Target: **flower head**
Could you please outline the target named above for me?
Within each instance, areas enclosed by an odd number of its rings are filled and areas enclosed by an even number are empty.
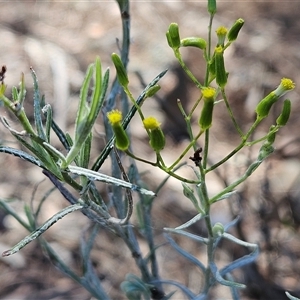
[[[206,87],[202,89],[203,99],[204,97],[204,102],[200,117],[198,122],[202,131],[204,131],[211,127],[212,123],[213,112],[215,95],[216,95],[216,91],[214,88],[210,87]]]
[[[159,123],[157,119],[154,117],[148,117],[143,120],[144,127],[149,130],[153,130],[159,128],[161,124],[162,123]]]
[[[117,110],[113,110],[107,113],[107,115],[108,119],[112,126],[119,125],[122,120],[122,115],[121,111]]]
[[[213,101],[216,94],[216,89],[211,87],[205,87],[207,88],[203,88],[202,91],[202,92],[204,99],[213,99]]]
[[[224,45],[225,39],[228,31],[226,27],[222,26],[221,26],[217,28],[216,33],[218,37],[218,45]]]
[[[165,144],[165,137],[160,127],[161,124],[158,121],[155,117],[148,117],[143,120],[144,127],[147,129],[149,135],[150,141],[149,140],[150,145],[154,151],[158,152],[162,150],[164,148]]]
[[[280,85],[277,88],[274,92],[278,98],[279,97],[280,97],[289,91],[294,89],[295,87],[295,83],[290,79],[286,78],[282,78]]]
[[[243,26],[244,24],[244,20],[240,18],[233,24],[233,25],[230,29],[227,36],[229,42],[232,42],[236,40],[238,36],[239,32]]]
[[[115,144],[118,149],[124,151],[128,149],[130,142],[126,132],[121,124],[122,119],[122,115],[121,111],[117,110],[113,110],[109,112],[108,111],[107,116],[114,132],[115,138]]]
[[[277,89],[271,92],[263,99],[259,102],[256,108],[256,112],[259,118],[263,118],[267,117],[273,104],[283,95],[287,93],[289,91],[295,88],[295,85],[292,80],[287,78],[283,78],[280,84],[277,88]],[[282,120],[279,121],[282,122]]]

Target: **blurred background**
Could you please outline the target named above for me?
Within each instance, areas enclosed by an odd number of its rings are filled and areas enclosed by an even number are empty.
[[[300,199],[299,128],[300,36],[299,1],[278,2],[274,1],[218,1],[219,5],[214,24],[213,31],[220,25],[230,27],[237,18],[244,18],[245,24],[238,39],[226,52],[226,67],[230,74],[227,91],[232,108],[241,127],[246,130],[254,119],[254,109],[259,100],[278,85],[282,77],[292,78],[297,88],[288,95],[292,102],[292,114],[288,125],[279,132],[275,143],[276,151],[239,191],[236,197],[216,204],[213,208],[213,220],[226,223],[239,215],[240,219],[233,234],[242,239],[259,244],[261,252],[257,262],[233,273],[237,279],[246,283],[248,287],[243,293],[243,299],[287,299],[283,292],[287,289],[300,297]],[[87,66],[100,56],[104,68],[109,68],[114,79],[114,69],[110,60],[111,52],[118,52],[118,41],[122,39],[120,15],[117,3],[110,1],[22,1],[2,2],[0,12],[0,65],[7,65],[6,81],[8,97],[12,86],[18,86],[21,72],[25,74],[27,93],[25,109],[32,116],[32,81],[29,67],[33,67],[38,76],[40,88],[48,103],[53,104],[55,121],[72,134],[80,89]],[[157,99],[151,99],[145,103],[145,111],[160,118],[167,136],[167,148],[162,152],[167,162],[171,162],[187,145],[185,124],[175,102],[180,99],[186,108],[191,106],[200,94],[181,71],[165,39],[165,34],[171,22],[178,22],[182,37],[195,36],[206,38],[208,19],[205,1],[131,1],[131,43],[129,69],[130,86],[134,95],[138,96],[143,88],[142,81],[148,83],[161,71],[168,68],[168,73],[160,82],[162,88]],[[88,292],[60,273],[44,256],[37,242],[33,242],[11,258],[0,258],[0,299],[90,299]],[[36,205],[51,186],[39,169],[20,159],[1,153],[0,158],[0,198],[14,200],[12,206],[22,215],[24,204]],[[103,231],[92,254],[94,265],[105,287],[112,299],[123,299],[119,286],[127,272],[139,272],[131,262],[130,254],[119,239]],[[176,227],[194,216],[193,206],[182,194],[181,183],[171,179],[154,202],[153,215],[157,244],[165,242],[162,233],[164,227]],[[79,213],[73,213],[57,223],[44,236],[74,269],[80,269],[79,244],[82,231],[89,225],[88,220]],[[158,250],[162,277],[180,281],[196,291],[202,286],[198,270],[183,259],[169,245]],[[209,156],[212,163],[216,162],[232,150],[240,141],[222,106],[216,108]],[[243,152],[213,176],[209,177],[209,190],[213,194],[242,174],[246,162],[257,157],[257,149]],[[6,250],[28,234],[19,224],[0,210],[0,251]],[[149,158],[154,157],[148,145],[148,140],[139,120],[135,118],[131,127],[134,140],[133,148],[136,154]],[[68,204],[55,190],[46,201],[39,222],[45,220]],[[184,52],[185,61],[201,81],[204,75],[204,62],[199,51],[190,50]],[[224,243],[217,255],[221,262],[230,261],[246,253],[243,248]],[[140,164],[146,184],[154,189],[165,176],[161,171]],[[205,259],[205,249],[192,241],[178,238],[177,242],[200,259]],[[96,124],[93,152],[95,158],[104,145],[102,120]],[[17,144],[1,123],[0,130],[0,143],[18,148]],[[267,130],[280,112],[281,106],[277,105],[260,129]],[[211,295],[211,299],[229,299],[227,288],[216,288]],[[1,107],[1,114],[7,117],[15,129],[20,125]],[[198,234],[203,233],[203,224],[192,225],[191,232]],[[109,160],[101,171],[110,175]],[[146,243],[140,238],[142,250],[147,252]],[[185,175],[192,171],[185,167],[181,172]],[[173,299],[184,299],[177,292]]]

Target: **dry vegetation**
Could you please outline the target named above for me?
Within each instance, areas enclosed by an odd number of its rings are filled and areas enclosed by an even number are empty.
[[[108,2],[86,2],[26,1],[1,3],[0,18],[0,65],[7,65],[8,71],[5,81],[9,88],[18,83],[20,74],[24,72],[28,88],[26,110],[32,110],[32,87],[29,66],[34,68],[47,101],[54,105],[56,119],[60,125],[72,132],[80,86],[87,66],[99,54],[105,67],[111,66],[110,53],[118,51],[117,38],[121,38],[121,25],[117,6],[112,0]],[[300,97],[298,88],[289,95],[293,103],[293,112],[288,126],[281,131],[278,137],[277,151],[240,191],[238,198],[215,205],[214,216],[216,220],[227,222],[239,214],[241,219],[234,233],[247,241],[260,243],[261,255],[256,263],[234,274],[249,285],[243,299],[286,299],[283,292],[287,288],[300,296],[300,199],[299,129]],[[239,40],[227,54],[230,77],[228,89],[233,108],[245,129],[254,116],[253,109],[260,97],[275,87],[283,76],[287,76],[299,83],[300,53],[300,38],[299,2],[221,2],[215,25],[230,26],[236,18],[242,17],[246,22]],[[162,89],[159,100],[146,103],[148,110],[161,115],[164,120],[164,128],[169,134],[168,140],[169,146],[163,154],[171,159],[185,146],[185,134],[176,105],[176,99],[180,98],[187,106],[197,97],[197,93],[183,75],[178,70],[165,40],[165,33],[170,22],[178,22],[183,36],[205,35],[208,22],[204,3],[183,1],[175,2],[133,2],[131,6],[132,30],[132,42],[129,71],[134,94],[138,95],[142,88],[136,74],[137,70],[147,82],[165,68],[170,68],[170,73],[161,81]],[[38,243],[34,242],[10,259],[4,257],[0,262],[0,299],[90,299],[88,292],[61,274],[43,255]],[[17,158],[0,154],[0,197],[15,199],[14,206],[17,211],[22,211],[24,203],[37,205],[43,194],[51,188],[51,184],[45,180],[40,170]],[[128,271],[138,272],[132,264],[130,255],[121,240],[102,230],[92,255],[95,267],[112,299],[122,299],[119,286]],[[181,192],[181,185],[172,179],[155,201],[153,215],[157,244],[163,243],[162,228],[176,226],[186,221],[193,216],[193,209]],[[80,267],[78,244],[83,230],[87,228],[89,223],[81,213],[74,213],[55,225],[45,236],[75,269]],[[162,277],[181,281],[195,289],[201,284],[197,271],[166,245],[159,250]],[[214,146],[209,159],[215,161],[228,152],[237,140],[222,108],[217,108],[213,130]],[[0,252],[7,249],[28,233],[0,211]],[[241,167],[251,153],[244,152],[212,179],[210,185],[213,192],[241,172]],[[40,222],[45,220],[67,204],[57,191],[51,194],[44,207]],[[151,155],[143,129],[135,119],[132,129],[136,153]],[[244,249],[224,244],[224,251],[219,253],[220,260],[225,261],[241,256]],[[158,171],[141,165],[141,170],[147,171],[144,181],[153,186],[164,176]],[[185,53],[187,61],[201,77],[201,58],[197,52]],[[202,249],[194,243],[184,240],[182,245],[199,258],[203,257]],[[2,143],[18,147],[2,125],[0,128],[0,138]],[[227,299],[226,288],[216,289],[212,299]],[[94,154],[103,146],[103,139],[100,134],[95,139]],[[193,232],[200,234],[203,230],[200,224],[192,227]],[[103,131],[100,119],[97,126],[97,134]],[[146,251],[146,245],[141,237],[141,248]],[[109,175],[109,161],[103,170]],[[2,107],[1,114],[7,114]],[[101,186],[105,195],[105,186]],[[274,111],[274,118],[279,113]]]

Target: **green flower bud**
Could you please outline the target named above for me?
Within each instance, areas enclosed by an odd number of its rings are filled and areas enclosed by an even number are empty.
[[[184,47],[189,47],[189,46],[198,48],[203,50],[205,49],[207,44],[205,40],[201,38],[193,37],[188,37],[190,38],[185,38],[181,40],[181,46]]]
[[[191,199],[191,201],[196,209],[197,209],[200,213],[201,209],[199,205],[198,201],[194,194],[194,190],[185,183],[183,182],[181,182],[181,183],[183,187],[183,192],[184,196],[186,196],[190,201]]]
[[[239,32],[243,26],[244,24],[244,20],[240,18],[233,24],[233,25],[230,29],[227,36],[229,42],[232,42],[236,40],[239,33]]]
[[[273,92],[272,92],[259,102],[256,108],[256,112],[259,118],[263,118],[267,117],[273,104],[278,100],[278,96],[273,91]]]
[[[165,146],[165,137],[160,127],[160,123],[158,122],[156,118],[152,117],[148,117],[143,120],[144,127],[148,130],[149,130],[149,134],[150,142],[149,140],[150,145],[154,151],[158,152],[162,150]]]
[[[215,224],[214,225],[212,229],[213,235],[216,238],[222,236],[225,230],[224,229],[223,223],[222,225],[220,222],[218,222]]]
[[[170,48],[173,48],[172,41],[168,30],[166,33],[166,35],[167,41]]]
[[[146,93],[146,97],[149,98],[156,94],[160,89],[161,88],[160,85],[157,84],[147,90]]]
[[[165,146],[165,137],[161,129],[160,128],[156,128],[158,129],[151,130],[150,135],[150,145],[154,151],[158,152],[162,150]]]
[[[283,95],[287,92],[295,88],[295,84],[291,80],[287,78],[283,78],[280,84],[277,88],[277,89],[273,91],[263,99],[259,102],[256,108],[256,112],[259,118],[263,119],[263,118],[267,117],[273,104]]]
[[[285,126],[288,120],[289,120],[291,109],[291,101],[288,99],[287,98],[284,102],[282,111],[278,118],[277,117],[276,124],[279,126]]]
[[[111,125],[115,135],[115,144],[118,149],[124,151],[128,149],[130,142],[128,136],[126,132],[121,124],[122,117],[122,113],[117,110],[113,110],[109,112],[108,111],[107,116]]]
[[[178,49],[180,46],[180,38],[178,24],[176,23],[171,23],[168,30],[167,35],[168,42],[171,48],[176,49]]]
[[[117,149],[124,151],[128,149],[130,143],[129,140],[128,136],[126,132],[122,126],[121,125],[119,126],[113,126],[112,128],[114,132],[115,136],[115,144]]]
[[[124,66],[121,59],[116,53],[112,53],[111,57],[113,62],[116,69],[117,75],[118,80],[121,85],[121,86],[125,87],[128,86],[129,82],[125,67]]]
[[[223,52],[223,47],[221,46],[219,46],[215,48],[215,64],[216,80],[217,84],[222,88],[224,88],[227,83],[227,75],[225,69],[224,59]]]
[[[215,14],[217,10],[216,4],[216,0],[208,0],[208,12],[211,14]]]
[[[200,129],[204,131],[210,128],[212,124],[212,119],[214,104],[214,100],[216,92],[216,90],[214,88],[208,87],[202,90],[204,101],[203,107],[201,113],[199,120]]]

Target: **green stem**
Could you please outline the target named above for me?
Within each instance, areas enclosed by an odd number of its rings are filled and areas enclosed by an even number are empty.
[[[226,89],[222,88],[221,91],[224,101],[230,117],[233,123],[241,138],[245,137],[244,136],[243,132],[242,131],[237,123],[231,108],[226,95],[225,90]]]
[[[203,88],[202,87],[202,85],[200,83],[193,74],[190,70],[186,65],[183,60],[180,52],[179,49],[173,49],[174,51],[175,56],[177,59],[182,68],[186,73],[188,76],[199,89]]]
[[[247,179],[259,166],[263,161],[264,160],[257,160],[251,164],[246,171],[244,175],[234,182],[228,186],[221,192],[216,195],[209,200],[210,204],[212,204],[217,201],[224,195],[227,193],[231,192],[235,187],[239,185]]]
[[[247,141],[249,137],[257,127],[261,121],[261,120],[263,120],[258,118],[252,125],[251,127],[247,133],[242,140],[242,142],[233,150],[225,157],[217,163],[204,171],[207,173],[215,169],[224,163],[228,160],[243,148],[247,143]]]
[[[155,162],[155,163],[144,159],[136,156],[131,152],[128,150],[124,151],[126,154],[135,160],[142,162],[146,164],[149,164],[153,166],[158,166],[157,162]]]
[[[208,156],[209,142],[209,130],[208,128],[205,132],[205,142],[203,154],[203,162],[202,164],[204,169],[206,169]]]
[[[206,60],[206,72],[205,77],[204,86],[208,86],[209,82],[209,62],[211,58],[211,37],[212,25],[214,14],[211,14],[208,28],[208,45],[207,52],[205,56]]]

